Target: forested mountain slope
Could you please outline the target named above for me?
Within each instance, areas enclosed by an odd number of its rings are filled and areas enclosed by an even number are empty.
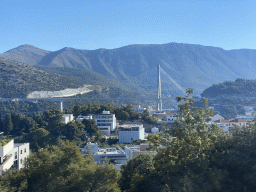
[[[69,79],[65,77],[47,72],[33,67],[25,64],[0,58],[0,97],[26,97],[29,92],[36,91],[55,91],[62,90],[66,88],[77,88],[83,84]]]
[[[208,88],[204,90],[202,94],[200,94],[204,97],[209,97],[230,96],[255,97],[256,95],[256,80],[250,80],[239,78],[234,81],[226,81],[222,83],[215,84]]]
[[[127,83],[139,89],[156,92],[157,78],[157,65],[160,64],[162,69],[162,89],[164,94],[178,95],[188,87],[192,87],[195,93],[200,94],[206,88],[213,84],[229,80],[233,80],[240,78],[253,79],[256,74],[256,69],[254,66],[256,58],[256,50],[225,50],[221,48],[207,46],[188,44],[172,43],[157,45],[131,45],[119,48],[113,49],[81,50],[72,48],[65,48],[46,54],[36,65],[56,67],[63,67],[85,69],[91,70],[123,83]]]

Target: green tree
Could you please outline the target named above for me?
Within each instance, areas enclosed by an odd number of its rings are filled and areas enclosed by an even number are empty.
[[[81,113],[81,107],[76,105],[76,106],[73,107],[73,114],[75,117],[76,119]]]
[[[66,139],[71,140],[69,141],[75,140],[77,141],[80,137],[80,139],[84,137],[84,129],[85,125],[76,121],[74,122],[70,122],[64,126],[63,127],[62,132],[64,136],[65,134],[66,138]]]
[[[129,120],[130,118],[130,116],[128,112],[124,111],[122,111],[120,115],[120,120]]]
[[[0,132],[4,132],[4,123],[2,118],[2,114],[0,112]]]
[[[11,130],[13,129],[13,125],[12,121],[11,116],[10,114],[6,114],[4,122],[5,130],[5,134],[10,134]]]
[[[212,110],[207,109],[207,100],[203,100],[206,107],[199,110],[197,107],[190,107],[194,102],[191,96],[193,89],[187,89],[187,97],[177,97],[177,101],[180,102],[179,106],[179,114],[175,123],[172,131],[168,130],[165,130],[156,135],[151,134],[148,139],[156,148],[155,149],[157,153],[154,158],[154,165],[157,177],[161,179],[159,189],[163,190],[178,191],[197,191],[201,189],[205,189],[205,191],[212,190],[218,190],[221,186],[220,182],[225,174],[219,169],[215,167],[210,167],[208,163],[214,156],[212,156],[212,151],[214,151],[218,136],[225,134],[215,124],[209,125],[205,122],[208,117],[213,116]],[[159,147],[161,143],[162,147]]]
[[[85,130],[90,137],[92,137],[94,135],[96,136],[96,140],[99,141],[101,139],[102,135],[102,134],[100,130],[96,124],[95,120],[93,119],[85,119],[81,122],[85,125],[84,131]]]
[[[45,129],[50,132],[52,136],[56,138],[57,137],[60,135],[61,135],[61,127],[62,127],[64,123],[62,122],[63,120],[63,113],[59,110],[48,110],[43,113],[43,121],[45,121],[47,125],[46,125]]]
[[[40,127],[44,127],[45,125],[45,121],[44,121],[42,116],[39,114],[33,116],[33,120],[35,121],[39,128]]]
[[[50,132],[46,130],[43,128],[37,128],[39,129],[31,130],[28,134],[24,134],[24,139],[25,141],[30,143],[30,148],[33,149],[38,149],[43,148],[50,144],[51,137]]]
[[[150,192],[154,192],[158,189],[155,188],[156,179],[154,176],[154,172],[153,155],[149,153],[144,153],[128,161],[127,164],[122,166],[121,171],[121,177],[119,181],[119,184],[122,191],[133,192],[143,192],[145,191]]]
[[[117,182],[121,174],[111,165],[106,164],[102,165],[94,163],[93,157],[89,155],[85,157],[82,156],[78,147],[73,143],[67,141],[59,143],[59,147],[53,146],[38,150],[38,152],[32,153],[28,158],[25,164],[25,168],[19,170],[9,171],[1,177],[1,186],[5,186],[11,190],[9,191],[22,191],[26,192],[31,191],[44,192],[42,191],[57,192],[79,191],[83,192],[90,191],[95,192],[99,191],[116,192],[120,192]]]

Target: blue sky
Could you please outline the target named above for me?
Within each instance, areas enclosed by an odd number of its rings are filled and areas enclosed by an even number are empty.
[[[209,46],[221,47],[227,50],[245,48],[252,49],[256,49],[256,0],[152,0],[44,0],[0,0],[0,54],[19,45],[29,44],[42,49],[53,51],[66,47],[71,47],[79,49],[87,49],[92,50],[100,48],[112,49],[132,44],[161,44],[173,42],[183,43],[198,44]]]

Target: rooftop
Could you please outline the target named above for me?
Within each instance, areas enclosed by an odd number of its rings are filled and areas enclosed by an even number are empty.
[[[104,154],[113,155],[120,154],[124,154],[124,151],[119,147],[102,147],[97,150],[99,151],[94,154],[96,155],[100,155]]]
[[[29,143],[14,143],[14,148],[27,144]]]

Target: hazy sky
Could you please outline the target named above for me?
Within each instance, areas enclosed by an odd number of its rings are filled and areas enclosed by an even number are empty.
[[[47,50],[54,51],[66,47],[71,47],[79,49],[88,49],[92,50],[100,48],[105,48],[109,49],[116,48],[131,44],[161,44],[173,42],[205,45],[219,47],[229,50],[243,48],[256,49],[256,0],[159,0],[63,0],[0,0],[0,54],[19,45],[28,44]]]

